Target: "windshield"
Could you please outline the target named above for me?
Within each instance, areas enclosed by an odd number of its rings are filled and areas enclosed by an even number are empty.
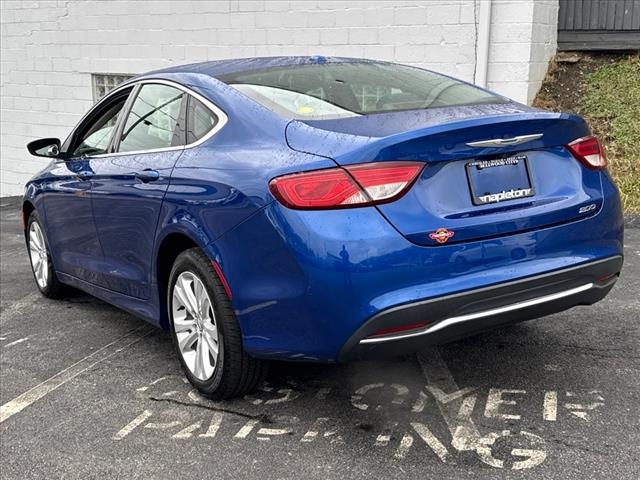
[[[368,62],[353,62],[287,66],[225,75],[218,78],[279,115],[290,118],[316,120],[407,110],[504,102],[502,98],[468,84],[425,70],[396,64]]]

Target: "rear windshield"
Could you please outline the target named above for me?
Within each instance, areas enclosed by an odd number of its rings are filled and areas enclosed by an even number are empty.
[[[397,111],[504,102],[502,98],[457,80],[417,68],[389,63],[355,62],[351,63],[333,63],[289,66],[225,75],[218,78],[274,112],[288,118],[305,119],[328,119]]]

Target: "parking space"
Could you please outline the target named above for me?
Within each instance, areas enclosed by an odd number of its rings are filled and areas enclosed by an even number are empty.
[[[378,478],[519,478],[572,479],[605,478],[632,479],[639,478],[640,438],[640,228],[629,228],[626,233],[626,259],[622,279],[608,298],[593,307],[581,307],[537,321],[512,326],[394,360],[359,362],[336,366],[275,363],[265,383],[255,394],[229,402],[212,402],[201,397],[184,381],[168,335],[121,311],[79,292],[65,301],[51,301],[39,296],[31,275],[19,225],[17,199],[1,199],[0,439],[0,478],[26,478],[303,478],[307,479]]]

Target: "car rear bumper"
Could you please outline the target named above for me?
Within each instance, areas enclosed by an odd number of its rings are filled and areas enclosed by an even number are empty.
[[[590,305],[604,298],[616,282],[623,263],[622,256],[614,256],[605,259],[509,282],[505,282],[468,291],[410,303],[383,310],[369,319],[349,338],[340,351],[338,360],[342,361],[363,358],[410,353],[426,346],[450,341],[498,326],[540,317],[565,310],[578,305]],[[406,325],[414,325],[428,322],[428,324],[415,329],[380,335],[374,335],[378,331],[393,329]]]
[[[348,357],[346,345],[355,348],[353,339],[362,340],[363,326],[383,313],[421,304],[427,299],[442,299],[498,286],[503,289],[512,282],[528,282],[540,276],[557,275],[562,271],[623,255],[623,223],[618,198],[612,183],[605,182],[606,200],[598,215],[569,223],[479,241],[447,244],[430,247],[413,244],[395,230],[375,207],[335,210],[301,211],[288,209],[275,202],[211,244],[207,253],[220,263],[233,293],[232,304],[242,331],[245,350],[257,358],[331,363]],[[449,311],[447,316],[458,316],[562,291],[563,287],[556,289],[528,292],[496,304],[478,305],[477,310]],[[557,302],[568,302],[550,311],[557,311],[591,299],[575,299],[595,292],[579,292]],[[538,304],[530,317],[543,315],[544,305]],[[565,284],[564,290],[575,288],[589,282]],[[357,357],[362,350],[385,350],[369,346],[354,352]],[[532,309],[519,309],[519,320]],[[438,317],[418,319],[432,321],[446,318],[442,313]],[[506,290],[495,290],[493,296],[504,294]],[[476,319],[476,323],[488,323],[486,319]],[[460,335],[473,333],[473,328]]]

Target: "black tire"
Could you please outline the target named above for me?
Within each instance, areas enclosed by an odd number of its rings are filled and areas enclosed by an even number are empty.
[[[167,303],[170,329],[175,349],[186,377],[203,395],[214,400],[227,399],[243,395],[253,390],[263,380],[266,373],[266,363],[251,357],[244,351],[241,332],[229,299],[223,286],[208,257],[198,248],[193,248],[183,252],[176,258],[169,278]],[[196,275],[204,285],[211,301],[218,332],[219,350],[215,369],[209,379],[203,381],[196,377],[188,367],[180,350],[173,317],[173,291],[178,278],[184,271]]]
[[[51,256],[51,252],[45,232],[44,228],[35,209],[30,215],[27,224],[27,229],[25,233],[26,243],[32,271],[36,285],[40,292],[46,297],[54,299],[59,299],[64,297],[67,290],[65,285],[60,282],[56,274]],[[34,268],[34,264],[32,260],[32,251],[30,245],[32,226],[35,222],[42,233],[42,235],[46,248],[47,273],[46,284],[42,286],[39,282]]]

